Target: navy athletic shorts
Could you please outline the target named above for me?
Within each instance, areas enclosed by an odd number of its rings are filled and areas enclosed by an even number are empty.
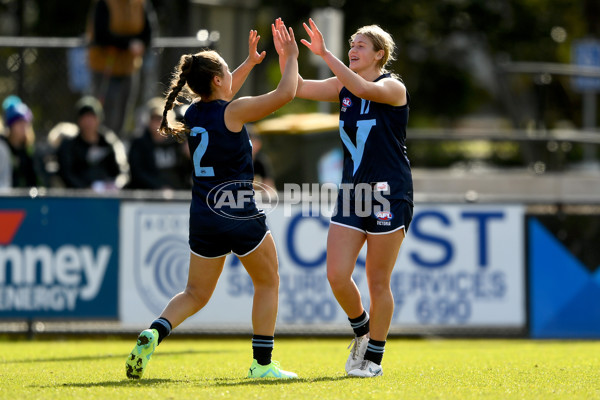
[[[270,231],[266,223],[266,218],[264,215],[260,217],[248,219],[241,222],[236,228],[223,232],[212,232],[200,233],[190,231],[189,238],[189,243],[191,252],[203,258],[216,258],[224,256],[232,252],[238,256],[242,257],[249,254],[259,246]]]
[[[334,214],[331,219],[331,223],[355,229],[367,234],[385,234],[394,232],[403,228],[406,234],[413,217],[413,205],[406,200],[400,199],[387,199],[389,203],[389,207],[374,199],[368,204],[356,204],[355,199],[346,199],[344,204],[343,194],[339,193]]]

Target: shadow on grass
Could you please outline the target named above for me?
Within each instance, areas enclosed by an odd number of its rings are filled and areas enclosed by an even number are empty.
[[[35,358],[19,360],[2,361],[0,364],[34,363],[43,362],[55,362],[78,361],[94,361],[117,358],[117,359],[122,358],[124,361],[127,357],[127,353],[115,354],[93,355],[80,356],[60,357],[55,357]],[[184,355],[193,354],[203,354],[226,353],[234,351],[232,350],[224,350],[221,349],[217,350],[192,350],[170,351],[157,353],[161,357],[179,355],[186,354]]]
[[[70,387],[81,388],[106,387],[130,387],[167,386],[170,384],[183,384],[202,387],[219,387],[252,386],[263,386],[301,383],[330,382],[339,381],[353,378],[346,376],[332,376],[330,377],[324,376],[315,378],[281,379],[272,378],[262,379],[236,378],[215,378],[213,382],[202,383],[187,379],[183,380],[173,379],[160,379],[162,378],[133,380],[125,379],[117,381],[85,382],[87,383],[61,383],[53,385],[35,385],[31,387],[42,388]]]
[[[354,378],[344,375],[346,376],[326,376],[314,378],[279,379],[275,378],[257,379],[242,379],[244,380],[236,379],[235,380],[224,378],[216,378],[214,383],[206,386],[224,387],[245,386],[279,385],[280,384],[307,383],[320,382],[331,382],[345,380]]]
[[[63,383],[52,385],[36,385],[31,387],[42,388],[71,387],[81,388],[104,387],[127,387],[138,386],[142,387],[174,383],[189,383],[188,381],[184,381],[169,379],[161,379],[157,378],[155,379],[147,379],[133,380],[125,379],[118,381],[105,381],[97,382],[75,383]]]

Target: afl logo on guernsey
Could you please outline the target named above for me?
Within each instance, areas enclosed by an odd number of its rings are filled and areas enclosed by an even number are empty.
[[[375,213],[375,217],[380,221],[389,221],[393,219],[393,214],[389,211],[377,211],[379,212]]]
[[[345,97],[342,101],[342,106],[345,107],[350,107],[352,104],[352,102],[350,98],[349,97]]]

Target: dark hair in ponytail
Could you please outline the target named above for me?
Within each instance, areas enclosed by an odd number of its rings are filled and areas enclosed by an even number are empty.
[[[210,97],[212,93],[212,80],[214,76],[223,76],[223,61],[217,52],[210,50],[205,50],[194,55],[188,54],[181,56],[180,60],[172,77],[163,112],[163,117],[159,131],[166,136],[170,135],[176,138],[179,142],[183,142],[191,128],[182,123],[178,123],[175,127],[171,127],[167,119],[167,114],[177,102],[177,97],[184,97],[190,100],[198,99],[204,97]],[[186,83],[189,90],[186,90]]]

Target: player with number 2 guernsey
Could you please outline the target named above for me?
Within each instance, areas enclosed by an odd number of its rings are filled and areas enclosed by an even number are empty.
[[[253,336],[252,343],[253,359],[247,372],[247,378],[297,378],[296,374],[282,369],[271,357],[274,345],[274,335],[278,304],[278,265],[275,244],[267,226],[264,213],[258,210],[254,200],[252,154],[250,140],[244,124],[264,118],[293,99],[297,85],[298,63],[298,48],[292,30],[281,27],[274,32],[287,66],[276,89],[266,94],[233,99],[254,66],[262,61],[267,53],[257,53],[257,44],[260,38],[254,30],[249,33],[249,56],[235,71],[230,72],[228,65],[216,51],[208,50],[182,56],[174,74],[166,101],[160,131],[181,141],[187,138],[194,170],[189,233],[190,259],[188,281],[184,291],[174,296],[159,317],[151,323],[150,327],[140,333],[136,345],[125,362],[126,376],[132,379],[141,378],[156,347],[177,326],[204,307],[212,295],[224,266],[226,255],[232,253],[237,255],[252,279],[254,289],[252,313]],[[169,126],[167,115],[176,100],[184,94],[183,88],[193,101],[185,113],[184,123],[174,127]],[[209,375],[222,359],[205,357],[199,359],[199,369]]]

